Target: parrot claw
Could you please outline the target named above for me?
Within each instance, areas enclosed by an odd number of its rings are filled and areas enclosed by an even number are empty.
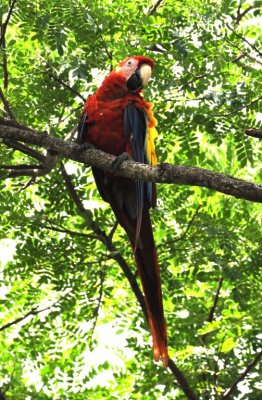
[[[80,151],[83,151],[92,149],[96,149],[96,147],[89,143],[86,142],[80,145]]]
[[[132,160],[132,158],[127,152],[123,152],[122,154],[116,157],[112,163],[112,165],[113,173],[116,174],[120,168],[123,162],[128,160]]]

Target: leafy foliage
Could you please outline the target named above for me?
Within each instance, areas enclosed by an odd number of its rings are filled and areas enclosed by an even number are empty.
[[[0,70],[0,81],[9,80],[4,92],[18,121],[39,130],[64,138],[78,120],[84,99],[93,92],[105,74],[128,55],[147,54],[155,60],[154,79],[145,91],[145,97],[153,101],[158,122],[159,140],[157,147],[159,161],[202,167],[258,182],[261,175],[259,168],[260,150],[257,141],[244,135],[244,128],[261,127],[261,51],[258,47],[260,30],[259,15],[261,2],[225,0],[215,1],[188,0],[184,2],[164,1],[155,6],[151,1],[96,0],[89,2],[82,0],[41,0],[35,3],[21,0],[14,5],[1,50],[4,65]],[[88,168],[68,161],[65,166],[77,193],[87,211],[84,215],[80,213],[67,188],[59,164],[56,169],[26,188],[27,177],[10,179],[1,168],[0,215],[1,286],[0,297],[1,326],[29,314],[27,318],[0,331],[0,386],[8,399],[173,399],[184,399],[185,394],[174,382],[174,376],[152,361],[150,340],[147,327],[131,289],[111,251],[95,236],[91,222],[92,218],[108,236],[114,225],[114,218],[110,210],[100,199]],[[258,312],[261,276],[261,223],[258,205],[228,197],[205,189],[168,185],[158,185],[158,208],[152,212],[155,236],[159,254],[167,323],[170,355],[185,374],[191,387],[200,399],[219,399],[233,384],[261,349],[261,318]],[[257,365],[236,388],[234,398],[254,400],[261,397]],[[122,229],[118,226],[112,238],[117,249],[135,274],[133,258]],[[1,145],[1,165],[32,163],[32,158]],[[3,24],[7,17],[11,2],[4,0],[0,13]],[[4,107],[0,105],[1,116],[6,117]]]

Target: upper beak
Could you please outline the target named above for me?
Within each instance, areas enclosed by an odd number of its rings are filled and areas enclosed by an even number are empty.
[[[151,78],[152,70],[151,66],[147,64],[142,64],[140,68],[140,74],[142,82],[142,87],[145,87],[150,79]]]

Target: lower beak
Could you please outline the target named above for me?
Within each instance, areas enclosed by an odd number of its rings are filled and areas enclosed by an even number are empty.
[[[127,88],[131,91],[135,91],[142,88],[143,86],[143,82],[142,80],[140,68],[138,68],[131,76],[127,81],[126,84]]]

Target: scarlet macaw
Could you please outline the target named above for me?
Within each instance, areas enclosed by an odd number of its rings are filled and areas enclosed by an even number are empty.
[[[142,89],[149,81],[154,64],[150,58],[142,56],[133,56],[122,61],[105,79],[94,95],[88,98],[85,104],[78,130],[78,144],[88,143],[106,152],[120,157],[124,153],[128,153],[135,161],[155,165],[157,161],[153,141],[156,136],[156,121],[152,112],[152,104],[145,101],[141,94]],[[150,218],[149,208],[155,206],[156,200],[156,193],[155,184],[148,182],[135,181],[119,176],[115,176],[96,167],[92,167],[93,174],[100,194],[104,200],[109,203],[118,221],[125,230],[130,240],[141,280],[147,308],[149,326],[153,337],[153,354],[156,361],[162,360],[164,367],[168,366],[168,356],[165,319],[164,315],[158,262]]]

